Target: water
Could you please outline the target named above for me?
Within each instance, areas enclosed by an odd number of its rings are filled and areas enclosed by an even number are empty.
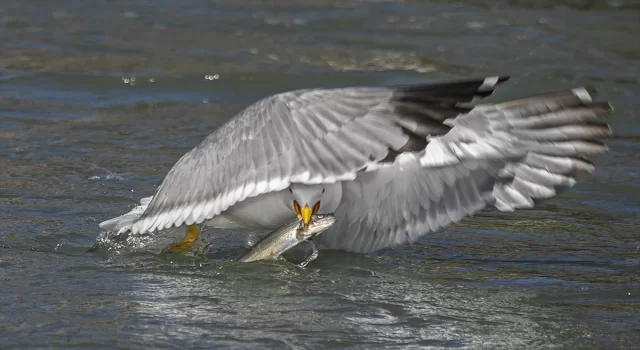
[[[484,1],[201,1],[136,1],[27,1],[3,1],[0,12],[0,348],[58,348],[339,348],[635,348],[640,341],[640,212],[640,76],[640,5],[635,1],[524,1],[499,1],[489,8]],[[176,160],[237,111],[262,96],[295,88],[422,82],[497,74],[515,76],[491,98],[497,100],[581,85],[595,85],[617,110],[609,120],[616,134],[608,154],[597,159],[597,171],[571,191],[533,210],[504,215],[491,210],[414,244],[367,255],[325,252],[306,271],[285,263],[237,264],[229,261],[243,252],[241,234],[209,231],[210,252],[184,256],[116,249],[87,252],[100,234],[96,224],[130,209],[139,198],[150,195]]]

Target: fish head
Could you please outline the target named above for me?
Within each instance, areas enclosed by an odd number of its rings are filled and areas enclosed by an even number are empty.
[[[317,235],[321,233],[331,227],[336,221],[336,217],[332,214],[317,214],[312,216],[310,221],[307,227],[305,229],[302,225],[299,230],[299,238],[302,240],[306,240],[312,238]]]

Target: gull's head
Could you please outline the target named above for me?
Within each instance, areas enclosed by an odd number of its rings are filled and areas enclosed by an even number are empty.
[[[291,184],[289,190],[292,196],[293,209],[297,217],[301,219],[304,227],[308,227],[311,216],[320,212],[323,201],[326,191],[326,189],[324,185]]]

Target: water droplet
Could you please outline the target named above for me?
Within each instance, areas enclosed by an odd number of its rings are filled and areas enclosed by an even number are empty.
[[[151,83],[154,83],[155,82],[155,78],[150,78],[147,80]]]
[[[123,79],[124,83],[128,84],[130,81],[128,78],[125,78]]]
[[[611,7],[620,7],[624,6],[624,2],[623,1],[615,0],[613,1],[608,1],[608,5]]]
[[[472,21],[472,22],[467,23],[467,27],[471,29],[481,29],[486,27],[486,23],[476,21]]]
[[[55,19],[60,20],[68,19],[72,18],[72,15],[64,11],[59,10],[57,11],[52,12],[52,15]]]
[[[131,11],[126,11],[128,12],[124,12],[122,15],[126,18],[134,19],[139,17],[138,13]]]
[[[214,76],[213,74],[213,79],[219,79],[219,74],[215,74]]]

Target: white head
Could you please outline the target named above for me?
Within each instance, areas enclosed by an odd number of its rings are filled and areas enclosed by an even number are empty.
[[[293,209],[297,217],[302,219],[304,227],[308,226],[311,216],[317,214],[332,213],[336,209],[341,197],[341,188],[340,184],[330,184],[308,185],[295,183],[290,186],[289,190],[292,196],[292,201]]]

